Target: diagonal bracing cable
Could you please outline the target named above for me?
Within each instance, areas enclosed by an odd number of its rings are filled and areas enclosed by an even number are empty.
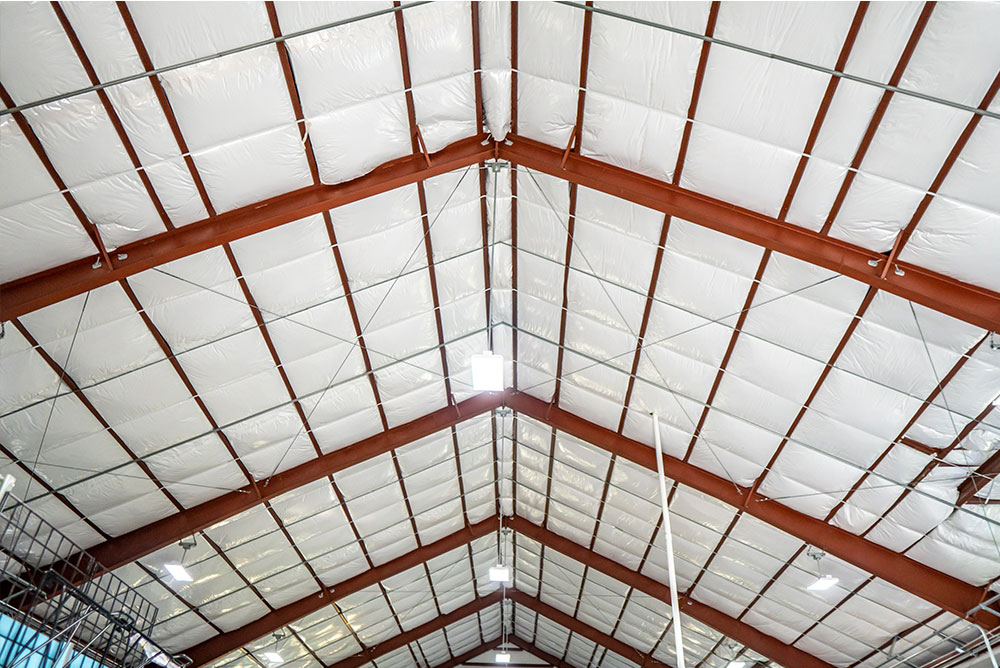
[[[39,441],[38,449],[35,455],[34,459],[29,468],[32,474],[28,481],[24,495],[27,499],[31,488],[34,477],[38,475],[36,471],[38,464],[54,411],[56,405],[57,397],[54,397]],[[88,292],[84,298],[66,357],[61,366],[61,371],[56,388],[62,385],[64,379],[67,374],[67,370],[77,339],[85,312],[89,299],[90,293]]]

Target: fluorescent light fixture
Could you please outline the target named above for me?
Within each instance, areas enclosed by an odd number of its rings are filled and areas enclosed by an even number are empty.
[[[511,579],[511,571],[509,567],[501,565],[490,567],[489,572],[489,580],[492,582],[509,582]]]
[[[176,581],[183,582],[190,582],[194,580],[185,567],[180,563],[175,562],[173,563],[167,563],[163,565],[169,573]]]
[[[281,655],[274,651],[270,651],[263,653],[263,657],[271,664],[280,664],[284,662]]]
[[[727,668],[745,668],[746,662],[742,660],[734,660],[729,663]]]
[[[502,356],[486,350],[484,353],[471,355],[471,360],[473,387],[474,391],[502,391],[504,387],[504,360]]]
[[[839,581],[839,578],[829,575],[823,575],[813,583],[807,587],[808,590],[813,591],[824,591],[829,589],[836,585]]]
[[[495,663],[500,664],[506,664],[510,663],[511,659],[511,655],[508,653],[497,653],[495,656]]]

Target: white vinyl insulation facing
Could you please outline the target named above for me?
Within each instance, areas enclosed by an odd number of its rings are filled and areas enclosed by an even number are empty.
[[[972,502],[956,507],[960,487],[1000,448],[1000,350],[984,330],[814,265],[535,171],[488,162],[448,173],[309,217],[165,264],[6,322],[0,353],[0,473],[17,477],[16,495],[86,548],[341,449],[474,396],[468,358],[490,346],[506,358],[505,384],[603,427],[652,447],[650,411],[659,414],[665,454],[978,587],[1000,578],[1000,505]],[[604,449],[518,414],[503,419],[482,415],[323,478],[206,529],[187,558],[194,582],[172,582],[162,565],[181,556],[176,543],[116,570],[158,606],[155,641],[181,651],[331,586],[335,603],[291,624],[280,651],[289,667],[329,666],[497,590],[485,575],[498,550],[492,535],[342,599],[336,585],[504,510],[661,582],[667,582],[654,475]],[[0,117],[0,282],[97,256],[87,230],[98,232],[108,251],[315,183],[299,131],[306,130],[321,184],[343,184],[412,151],[396,15],[389,2],[281,2],[274,5],[278,29],[286,34],[340,21],[344,24],[159,74],[186,148],[177,143],[149,78],[110,86],[106,94],[155,196],[153,200],[96,92],[28,109],[22,115],[84,217],[81,222],[12,115]],[[973,114],[896,92],[856,171],[849,170],[884,91],[841,79],[786,213],[781,212],[829,81],[827,74],[717,44],[710,47],[694,118],[688,118],[704,41],[597,12],[592,19],[579,151],[588,157],[689,189],[884,254],[913,218]],[[978,636],[972,625],[832,554],[823,563],[841,582],[826,592],[804,591],[817,573],[802,541],[682,484],[671,501],[680,587],[694,599],[834,665],[876,667],[891,640],[918,665],[941,653],[936,630],[968,642]],[[402,9],[416,122],[430,153],[485,131],[501,142],[513,133],[564,150],[578,118],[584,13],[556,3],[519,3],[516,36],[509,2],[478,5],[480,71],[475,71],[470,4],[456,1]],[[1000,120],[983,116],[923,212],[898,259],[989,290],[1000,291]],[[657,643],[671,619],[668,606],[526,537],[512,537],[516,588],[659,660],[674,663],[671,642]],[[901,75],[900,87],[971,107],[981,106],[1000,68],[1000,4],[938,3]],[[274,34],[264,2],[132,3],[126,5],[154,66],[163,67],[268,39]],[[1,3],[0,82],[15,105],[69,92],[91,83],[55,12],[46,4]],[[855,3],[724,3],[718,6],[716,38],[833,68],[856,13]],[[120,11],[111,2],[61,5],[100,81],[138,74],[144,69]],[[916,2],[870,4],[844,71],[888,83],[923,7]],[[497,604],[376,659],[375,668],[441,664],[501,635]],[[636,665],[518,604],[511,632],[576,667]],[[596,7],[703,35],[710,3],[618,3]],[[682,633],[690,661],[767,660],[686,615]],[[267,635],[212,665],[247,668],[275,642]],[[278,51],[287,49],[305,120],[297,122]],[[986,483],[974,500],[1000,500],[1000,487]],[[477,127],[476,76],[482,83],[483,128]],[[205,184],[203,199],[187,161]]]

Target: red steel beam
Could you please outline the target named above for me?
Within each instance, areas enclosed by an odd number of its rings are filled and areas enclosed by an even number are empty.
[[[905,271],[902,277],[890,271],[883,280],[878,262],[885,261],[886,256],[695,192],[589,158],[571,153],[562,168],[562,150],[523,137],[510,136],[510,144],[500,145],[500,156],[517,164],[660,211],[831,270],[991,331],[1000,330],[1000,294],[903,262],[896,263]]]
[[[183,651],[191,658],[193,667],[204,665],[280,628],[334,603],[333,599],[320,592],[309,595],[275,610],[244,626],[216,636]],[[498,519],[494,516],[476,524],[464,528],[439,540],[362,573],[336,585],[332,592],[340,599],[377,584],[383,580],[403,572],[497,530]],[[481,598],[451,614],[463,611],[459,618],[467,616],[500,600],[499,594]],[[372,648],[372,653],[377,657],[383,648],[402,636],[397,636]],[[336,666],[361,665],[369,660],[364,653],[351,658],[360,661],[357,665],[340,662]],[[413,637],[420,637],[430,630]],[[432,624],[444,618],[437,618]],[[412,633],[423,627],[417,627]]]
[[[1000,451],[997,451],[987,460],[968,478],[959,486],[959,494],[956,503],[962,505],[970,501],[980,489],[984,488],[991,484],[997,475],[1000,474]]]
[[[950,444],[938,452],[935,458],[931,459],[925,466],[909,483],[909,487],[905,488],[882,514],[880,520],[873,524],[860,535],[865,536],[888,517],[911,492],[911,491],[938,467],[946,464],[948,455],[960,446],[966,437],[984,420],[988,417],[995,407],[993,404],[989,404],[979,414],[965,425]],[[907,549],[920,540],[918,539],[910,544]]]
[[[683,595],[680,600],[683,613],[705,624],[783,665],[805,668],[831,668],[829,664],[802,650],[786,644],[746,623],[737,620],[714,608]],[[638,572],[634,571],[575,542],[543,528],[521,517],[515,517],[508,523],[516,532],[533,539],[556,551],[661,601],[669,600],[670,592],[667,586]],[[640,653],[636,663],[642,665],[643,657]],[[651,661],[646,666],[655,664]]]
[[[585,623],[549,605],[534,597],[517,590],[510,590],[507,597],[517,604],[533,611],[537,614],[565,627],[571,631],[594,642],[599,645],[617,653],[627,659],[641,665],[644,656],[640,651],[629,645],[596,629]],[[654,660],[647,663],[650,668],[672,668],[666,664]]]
[[[962,581],[842,529],[773,501],[755,492],[739,489],[728,480],[675,458],[664,455],[664,470],[668,477],[737,508],[741,508],[746,500],[745,512],[918,596],[960,617],[969,619],[988,629],[1000,626],[1000,620],[993,616],[977,613],[970,618],[965,615],[982,600],[984,589]],[[517,411],[654,471],[657,467],[653,449],[642,443],[628,438],[526,394],[514,392],[507,396],[507,406]]]
[[[158,235],[120,248],[128,257],[115,263],[115,269],[92,269],[88,260],[80,260],[0,286],[4,298],[0,310],[0,319],[7,320],[175,259],[373,195],[488,159],[496,151],[500,158],[678,217],[839,273],[991,331],[1000,330],[1000,294],[902,261],[897,263],[904,272],[902,276],[890,271],[883,280],[879,265],[886,256],[740,207],[576,154],[570,154],[563,169],[561,149],[512,135],[509,145],[483,146],[485,134],[456,142],[432,156],[434,166],[428,167],[420,156],[409,156],[383,165],[367,175],[337,186],[314,185]]]
[[[497,592],[466,604],[447,614],[439,616],[421,625],[380,642],[370,650],[370,656],[375,659],[401,648],[429,634],[442,629],[448,625],[462,620],[493,605],[501,603],[501,594]],[[331,668],[359,668],[370,661],[368,653],[358,653],[328,666]],[[464,657],[468,660],[496,646],[500,640],[498,638],[450,660],[443,665],[460,665],[461,661],[457,664],[451,663],[459,658]]]
[[[500,406],[506,396],[500,393],[489,393],[476,396],[452,406],[443,408],[418,419],[377,434],[346,447],[316,458],[273,476],[268,485],[259,487],[259,492],[249,485],[129,532],[88,549],[89,553],[109,571],[123,566],[177,541],[290,491],[439,431]]]
[[[273,610],[260,619],[230,632],[218,635],[185,651],[193,660],[195,666],[206,664],[334,602],[330,595],[313,594],[286,606]],[[509,525],[515,531],[649,595],[662,598],[670,595],[664,585],[593,552],[588,548],[515,516]],[[685,612],[725,634],[782,663],[810,668],[831,668],[827,664],[798,649],[785,645],[776,639],[699,602],[685,599]],[[338,599],[349,595],[495,531],[497,518],[491,517],[381,566],[375,567],[336,586],[334,590]],[[476,600],[464,607],[335,664],[339,668],[357,668],[370,660],[500,601],[500,594],[493,594]],[[509,598],[626,657],[634,657],[642,665],[644,657],[638,650],[604,634],[522,592],[508,592]],[[651,660],[645,665],[667,667]]]
[[[110,121],[144,188],[163,224],[166,230],[174,227],[139,158],[118,114],[105,89],[95,91]],[[91,61],[68,17],[58,2],[52,1],[50,5],[73,48],[91,84],[98,86],[101,82]]]
[[[13,117],[16,124],[33,150],[39,160],[77,219],[81,227],[93,244],[97,252],[98,263],[109,268],[112,262],[96,225],[92,224],[86,214],[56,170],[37,135],[24,115],[20,112],[13,112]],[[7,109],[17,105],[8,93],[2,83],[0,83],[0,100]],[[0,321],[6,321],[24,312],[11,315],[5,314],[0,304]],[[89,259],[81,259],[78,264],[88,266],[92,264]],[[0,291],[6,293],[5,289]]]
[[[988,335],[985,335],[965,353],[939,382],[917,410],[900,431],[898,437],[869,465],[869,470],[862,474],[848,492],[831,510],[824,519],[829,522],[852,497],[866,480],[870,477],[869,471],[875,470],[894,448],[896,442],[936,458],[939,453],[925,445],[906,437],[910,429],[920,418],[937,397],[943,393],[945,387],[959,372],[972,357],[980,346],[985,342]]]
[[[492,156],[494,147],[481,145],[487,136],[483,135],[456,142],[432,155],[433,165],[428,167],[422,156],[410,156],[385,163],[368,174],[348,182],[335,185],[314,185],[218,215],[120,247],[116,252],[128,256],[115,262],[115,269],[109,269],[106,263],[97,269],[92,269],[93,259],[79,260],[4,284],[0,288],[3,298],[0,308],[0,319],[5,321],[162,264],[232,241],[368,197],[479,162]]]

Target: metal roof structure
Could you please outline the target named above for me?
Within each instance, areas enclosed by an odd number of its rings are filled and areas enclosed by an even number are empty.
[[[0,2],[0,473],[17,477],[16,495],[158,606],[153,641],[211,668],[268,668],[274,650],[288,668],[450,668],[483,665],[506,638],[517,666],[656,668],[676,666],[651,412],[658,416],[665,451],[685,653],[689,667],[969,667],[1000,634],[1000,335],[1000,3],[926,2],[288,2]],[[505,391],[474,392],[469,358],[487,349],[504,355]],[[498,560],[513,565],[513,585],[503,588],[487,575]],[[194,581],[177,582],[164,565],[182,558]],[[825,592],[807,589],[821,570],[839,581]]]

